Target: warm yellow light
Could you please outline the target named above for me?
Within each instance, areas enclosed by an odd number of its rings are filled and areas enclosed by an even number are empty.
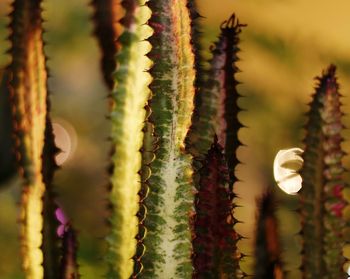
[[[299,148],[292,148],[288,149],[284,149],[279,151],[276,155],[273,168],[274,170],[274,177],[278,185],[282,190],[288,194],[293,195],[297,193],[301,189],[302,185],[302,179],[298,172],[301,168],[303,164],[303,160],[301,156],[300,156],[303,152],[303,150]]]

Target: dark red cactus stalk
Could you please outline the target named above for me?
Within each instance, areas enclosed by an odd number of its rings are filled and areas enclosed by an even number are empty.
[[[43,199],[43,239],[42,248],[44,256],[43,262],[45,267],[44,274],[44,278],[50,278],[59,272],[60,259],[61,255],[61,243],[56,233],[56,229],[58,222],[54,215],[58,207],[56,203],[56,193],[52,184],[54,173],[58,167],[55,160],[55,156],[59,153],[59,150],[55,144],[52,124],[49,118],[47,117],[46,121],[44,146],[42,158],[43,164],[42,170],[44,183],[47,187]]]
[[[61,268],[60,275],[56,278],[65,279],[76,279],[80,278],[78,271],[77,257],[76,253],[77,249],[77,243],[76,234],[74,230],[71,226],[69,221],[61,208],[58,208],[55,212],[57,219],[60,223],[56,230],[57,235],[62,239],[62,251]]]
[[[234,14],[228,20],[223,22],[221,26],[221,32],[217,42],[211,47],[212,58],[209,62],[210,66],[208,70],[204,71],[200,66],[200,76],[196,81],[197,89],[195,97],[195,109],[192,118],[192,125],[187,138],[187,148],[194,157],[195,161],[202,160],[206,154],[210,147],[214,134],[218,136],[218,141],[223,148],[229,171],[230,179],[230,188],[233,189],[233,184],[238,180],[235,174],[235,168],[240,162],[236,155],[236,151],[242,144],[238,137],[238,130],[245,126],[238,120],[238,115],[241,110],[238,105],[238,100],[241,96],[237,90],[238,82],[235,75],[240,71],[235,63],[239,60],[238,56],[239,48],[239,36],[242,29],[245,25],[240,23]],[[198,57],[196,61],[201,61]]]
[[[241,32],[241,28],[247,25],[240,24],[234,13],[227,21],[222,24],[221,29],[221,35],[224,45],[223,50],[226,58],[223,70],[224,80],[223,87],[221,90],[219,100],[219,112],[218,112],[220,124],[218,134],[218,141],[223,146],[226,159],[229,170],[230,180],[230,187],[233,188],[233,183],[237,181],[234,171],[239,162],[236,153],[238,147],[242,145],[238,137],[238,130],[245,126],[238,120],[238,115],[241,110],[238,105],[238,100],[241,96],[237,90],[237,86],[239,83],[235,77],[235,75],[239,70],[235,63],[239,60],[238,55],[239,50],[238,46],[239,42],[239,35]]]
[[[80,278],[80,276],[78,272],[78,267],[76,259],[77,243],[75,231],[71,230],[73,229],[69,229],[64,233],[63,238],[63,245],[62,243],[63,250],[62,267],[62,273],[61,278],[64,279],[76,279]]]
[[[194,278],[237,278],[239,267],[238,262],[239,256],[236,245],[239,235],[235,232],[233,227],[236,221],[232,214],[233,206],[230,196],[229,183],[229,173],[223,153],[223,149],[218,143],[216,138],[208,153],[200,171],[200,175],[199,190],[196,197],[196,215],[194,223],[195,233],[196,236],[193,242],[194,250],[194,254],[193,259],[195,271]]]

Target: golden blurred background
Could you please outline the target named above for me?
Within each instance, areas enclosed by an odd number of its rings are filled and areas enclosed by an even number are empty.
[[[203,45],[206,50],[216,40],[220,24],[234,12],[242,23],[248,24],[241,34],[240,73],[236,76],[242,83],[238,89],[245,97],[240,99],[240,106],[247,110],[239,115],[241,121],[248,127],[240,131],[241,140],[248,146],[238,149],[238,155],[243,163],[236,169],[242,182],[237,183],[236,190],[240,197],[238,202],[242,207],[237,210],[237,218],[245,222],[236,227],[247,239],[240,244],[242,251],[249,255],[253,255],[252,244],[254,239],[255,213],[256,200],[267,185],[275,188],[280,202],[278,213],[284,250],[286,269],[291,270],[287,278],[300,278],[295,270],[299,261],[300,240],[295,235],[299,228],[298,219],[294,211],[297,205],[297,196],[288,196],[277,189],[272,179],[272,168],[273,158],[279,149],[295,146],[302,147],[304,117],[315,83],[314,78],[332,62],[337,66],[345,112],[349,111],[350,75],[350,2],[346,0],[327,1],[323,0],[198,0],[203,26]],[[101,278],[105,271],[102,260],[104,249],[103,240],[106,230],[102,216],[106,214],[104,209],[108,179],[105,171],[108,164],[109,143],[108,138],[109,124],[107,120],[107,90],[103,83],[99,65],[100,54],[96,41],[92,36],[91,9],[88,0],[45,0],[44,5],[46,51],[50,59],[48,63],[51,74],[49,81],[52,105],[52,115],[55,121],[65,127],[73,138],[74,151],[56,175],[55,184],[61,204],[73,221],[79,233],[80,248],[79,261],[83,278],[92,279]],[[20,266],[17,223],[20,182],[17,177],[0,186],[0,278],[10,279],[24,278]],[[9,0],[0,0],[0,69],[8,63],[9,58],[5,53],[9,46],[6,14],[10,11]],[[251,269],[252,259],[248,257],[243,268],[249,273]],[[350,168],[350,162],[347,156],[344,161],[345,167]],[[344,124],[350,123],[349,116],[344,116]],[[347,142],[343,145],[346,152],[350,147]],[[345,131],[344,136],[349,139],[349,132]]]

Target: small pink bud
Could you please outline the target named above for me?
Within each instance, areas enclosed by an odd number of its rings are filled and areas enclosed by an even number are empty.
[[[55,212],[56,217],[60,224],[57,229],[56,231],[58,236],[62,238],[64,234],[67,230],[68,228],[69,222],[64,213],[62,209],[61,208],[57,208]]]

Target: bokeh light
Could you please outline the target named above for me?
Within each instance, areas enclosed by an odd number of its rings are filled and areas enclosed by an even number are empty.
[[[60,149],[60,152],[56,155],[55,160],[56,158],[56,163],[60,166],[66,161],[73,155],[76,148],[77,142],[77,136],[75,131],[72,125],[71,125],[67,122],[61,119],[55,119],[52,124],[54,136],[55,136],[55,142],[56,146]]]

